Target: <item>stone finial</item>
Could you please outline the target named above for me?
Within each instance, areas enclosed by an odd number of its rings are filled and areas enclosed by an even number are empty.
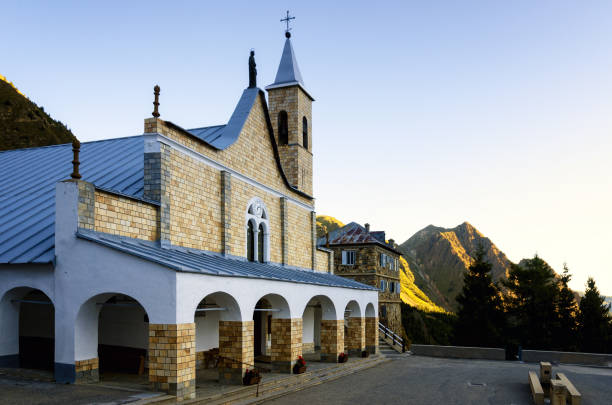
[[[80,166],[79,158],[80,146],[80,142],[75,138],[72,143],[73,157],[73,162],[72,160],[73,167],[73,171],[71,174],[71,178],[74,179],[81,179],[81,176],[79,172],[79,164]]]
[[[370,224],[368,223],[367,222],[364,226],[367,233],[371,232],[370,231]]]
[[[155,85],[154,88],[154,92],[155,98],[153,103],[154,105],[154,109],[153,114],[152,112],[153,117],[158,118],[160,115],[159,110],[158,112],[159,102],[160,87],[159,85]]]

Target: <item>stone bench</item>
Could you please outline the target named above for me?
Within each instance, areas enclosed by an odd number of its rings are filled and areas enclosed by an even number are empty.
[[[536,405],[544,405],[544,391],[541,384],[537,373],[533,371],[529,371],[529,381],[533,399]]]
[[[576,389],[568,378],[562,373],[556,373],[556,378],[561,381],[562,381],[566,388],[571,400],[571,405],[581,405],[581,396],[580,392]]]

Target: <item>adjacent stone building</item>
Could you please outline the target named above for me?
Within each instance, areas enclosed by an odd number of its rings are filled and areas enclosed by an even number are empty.
[[[400,277],[399,258],[401,254],[396,248],[393,240],[385,240],[385,231],[370,231],[369,223],[362,226],[354,222],[352,222],[318,240],[318,245],[334,252],[334,273],[339,276],[349,278],[364,284],[372,286],[378,289],[379,315],[380,322],[402,337],[403,333],[401,318]]]
[[[153,388],[184,398],[194,397],[196,373],[211,355],[218,356],[218,381],[237,384],[258,357],[279,371],[288,372],[302,352],[320,350],[322,360],[335,362],[343,349],[376,351],[377,329],[366,325],[377,325],[378,293],[373,286],[333,275],[333,253],[316,245],[316,225],[312,173],[313,158],[312,101],[299,70],[288,34],[275,80],[267,89],[268,96],[255,85],[254,66],[250,69],[250,84],[243,92],[227,124],[189,129],[159,118],[156,105],[153,118],[145,118],[143,135],[85,143],[0,152],[0,298],[0,366],[46,367],[52,369],[58,382],[97,382],[106,370],[146,373]],[[349,332],[345,339],[345,313]]]

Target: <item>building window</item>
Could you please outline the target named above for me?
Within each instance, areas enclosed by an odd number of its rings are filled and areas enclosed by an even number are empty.
[[[265,248],[264,233],[264,229],[263,224],[260,224],[258,230],[258,261],[261,263],[265,262],[264,261],[264,252]]]
[[[279,112],[278,119],[278,128],[279,144],[282,145],[287,145],[288,143],[288,117],[287,112],[283,110]]]
[[[389,284],[389,292],[394,293],[395,285],[396,284],[392,282],[390,283]]]
[[[342,252],[342,264],[345,265],[354,265],[355,263],[356,255],[356,251],[345,250],[343,251]]]
[[[253,222],[249,220],[247,227],[247,258],[250,262],[255,260],[254,254],[255,248],[254,229]]]
[[[308,141],[308,122],[306,117],[303,117],[303,146],[306,150],[307,149],[309,148]]]
[[[399,294],[400,292],[401,294],[401,286],[399,282],[397,282],[395,283],[396,289],[395,287],[395,292]]]
[[[249,261],[256,261],[264,263],[269,261],[269,253],[270,249],[269,242],[269,219],[266,207],[261,199],[254,198],[249,202],[246,214],[246,256]]]
[[[384,292],[385,290],[385,284],[386,284],[385,280],[381,280],[380,283],[380,288],[381,292]]]

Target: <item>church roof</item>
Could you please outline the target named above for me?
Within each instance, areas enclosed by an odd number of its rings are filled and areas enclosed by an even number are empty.
[[[0,242],[0,263],[48,263],[54,261],[55,187],[57,182],[67,179],[72,171],[72,144],[64,144],[37,148],[22,149],[0,152]],[[80,172],[84,179],[99,188],[138,198],[142,198],[144,179],[144,163],[143,159],[144,143],[142,135],[99,141],[82,143],[80,151]]]
[[[260,91],[258,88],[247,88],[244,91],[227,125],[221,125],[185,130],[190,134],[218,150],[223,150],[232,145],[238,138]]]
[[[338,287],[368,290],[375,290],[375,288],[352,280],[327,273],[317,272],[311,270],[286,267],[276,264],[260,263],[247,261],[243,258],[231,257],[226,257],[218,253],[175,246],[161,247],[160,243],[107,234],[89,230],[79,229],[77,237],[153,262],[177,271],[212,275],[217,276],[254,278]]]
[[[305,88],[304,82],[300,71],[290,38],[287,38],[285,42],[281,59],[274,83],[266,87],[266,90],[297,85],[301,87],[312,100],[312,98]]]

